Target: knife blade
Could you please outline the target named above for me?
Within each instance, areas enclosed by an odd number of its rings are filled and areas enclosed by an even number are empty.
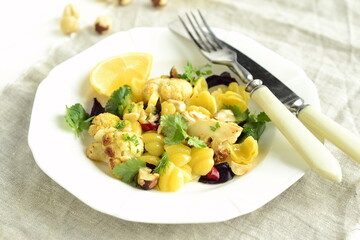
[[[236,53],[237,57],[237,62],[241,64],[244,67],[253,75],[254,79],[261,79],[263,82],[270,90],[291,112],[295,114],[302,123],[320,140],[325,138],[334,144],[354,160],[360,163],[360,138],[355,135],[311,106],[305,103],[304,100],[266,69],[246,55],[226,42],[222,41],[226,46]],[[173,32],[191,41],[187,33],[178,19],[169,24],[169,29]]]

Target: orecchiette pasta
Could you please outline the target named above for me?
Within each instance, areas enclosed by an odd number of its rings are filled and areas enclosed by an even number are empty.
[[[205,175],[211,170],[214,165],[214,158],[213,160],[214,153],[213,149],[209,148],[192,148],[191,151],[191,160],[188,165],[192,168],[193,172],[199,175]]]
[[[151,164],[155,166],[159,164],[158,163],[160,159],[158,156],[151,155],[148,153],[144,153],[143,155],[139,157],[142,160],[147,163]]]
[[[183,186],[185,182],[188,178],[188,173],[183,171],[181,168],[177,167],[174,163],[170,161],[167,168],[165,172],[160,174],[159,180],[158,183],[158,189],[161,191],[169,192],[173,192],[178,190]]]
[[[245,86],[241,86],[237,83],[235,82],[231,82],[233,83],[230,83],[227,90],[230,91],[236,92],[237,93],[242,96],[242,97],[245,101],[247,105],[248,104],[250,96],[248,92],[245,91]]]
[[[191,159],[191,154],[190,156],[191,150],[191,148],[183,144],[179,144],[175,145],[165,146],[165,151],[168,153],[169,161],[173,162],[176,166],[181,167],[188,163]]]
[[[186,164],[181,167],[181,168],[183,172],[184,178],[185,183],[186,183],[195,179],[198,176],[193,176],[192,172],[192,168],[187,164]]]
[[[217,111],[217,106],[215,98],[206,90],[205,90],[201,92],[193,95],[186,103],[188,104],[186,105],[193,105],[200,106],[205,108],[212,114],[216,113]]]
[[[151,155],[156,156],[160,156],[162,155],[164,151],[164,147],[163,136],[155,131],[148,131],[143,134],[142,135],[143,141],[145,146],[145,150]]]
[[[245,99],[242,96],[235,92],[231,91],[227,91],[224,93],[217,94],[215,99],[216,99],[217,106],[220,110],[224,105],[237,106],[243,111],[245,111],[247,108],[247,103]]]
[[[249,136],[242,143],[238,144],[234,144],[230,146],[230,156],[232,160],[233,161],[239,164],[248,164],[252,163],[253,159],[257,156],[258,152],[258,144],[256,140],[253,137]]]
[[[203,91],[208,90],[208,85],[204,77],[200,77],[195,84],[193,90],[193,94],[197,94]]]

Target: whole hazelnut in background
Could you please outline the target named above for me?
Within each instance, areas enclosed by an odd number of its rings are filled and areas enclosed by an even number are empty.
[[[66,5],[63,11],[63,14],[60,23],[60,27],[61,29],[64,34],[70,34],[74,32],[78,31],[79,27],[78,19],[79,17],[79,12],[76,6],[72,4],[67,4],[69,5]]]
[[[66,5],[63,11],[63,17],[69,17],[67,16],[75,17],[77,20],[79,17],[79,12],[78,8],[74,5],[73,4],[69,4],[67,5]]]
[[[118,0],[119,5],[127,5],[133,1],[131,0]]]
[[[106,16],[99,16],[96,20],[94,24],[94,28],[97,33],[101,34],[105,34],[109,32],[111,32],[110,31],[112,27],[112,19],[110,17]]]
[[[164,7],[168,2],[168,0],[151,0],[154,7],[158,8],[160,7]]]
[[[61,18],[60,27],[63,33],[66,34],[70,34],[74,32],[78,31],[79,28],[78,19],[74,17],[70,16],[66,16]]]

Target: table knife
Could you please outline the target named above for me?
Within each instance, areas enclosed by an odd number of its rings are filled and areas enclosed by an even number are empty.
[[[227,43],[223,42],[226,45],[237,54],[237,61],[251,73],[255,79],[261,79],[263,82],[270,90],[291,112],[295,114],[300,121],[315,135],[319,138],[325,138],[331,142],[357,162],[360,163],[360,138],[355,135],[348,130],[329,118],[309,104],[306,104],[304,100],[272,74],[259,64],[246,55]],[[169,29],[175,33],[191,41],[191,40],[179,21],[175,20],[169,24]]]

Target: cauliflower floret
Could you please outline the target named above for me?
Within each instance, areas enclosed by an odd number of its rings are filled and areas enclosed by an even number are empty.
[[[146,102],[148,102],[150,98],[153,93],[158,93],[159,95],[159,89],[163,80],[165,79],[161,78],[155,78],[146,81],[143,87],[143,100]]]
[[[113,127],[119,122],[120,118],[117,116],[113,114],[109,113],[102,113],[97,116],[92,120],[92,124],[89,128],[88,133],[92,136],[94,136],[97,132],[97,131],[101,129]]]
[[[141,136],[135,133],[131,132],[126,132],[120,131],[114,128],[105,128],[100,130],[95,134],[94,138],[96,142],[89,145],[87,149],[87,155],[90,159],[94,160],[101,161],[108,163],[111,169],[117,165],[128,160],[129,158],[134,157],[140,157],[144,151],[144,144]]]
[[[161,86],[160,89],[160,94],[161,98],[165,101],[171,99],[180,101],[184,101],[189,98],[192,95],[193,89],[191,85],[188,81],[182,79],[172,78],[165,81],[163,81]]]
[[[190,97],[193,93],[193,89],[191,85],[188,81],[182,79],[172,78],[167,78],[161,77],[159,78],[151,79],[145,82],[143,89],[143,99],[147,102],[150,98],[153,93],[158,93],[162,100],[165,101],[171,99],[180,101],[184,101]]]
[[[90,144],[89,144],[87,148],[86,153],[87,157],[94,161],[101,161],[105,163],[108,163],[108,159],[104,151],[103,145],[99,142],[95,142]]]

